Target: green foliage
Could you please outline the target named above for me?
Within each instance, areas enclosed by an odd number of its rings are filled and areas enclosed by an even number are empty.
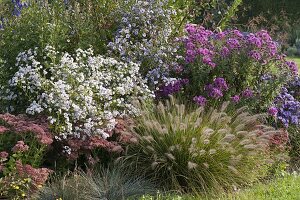
[[[226,28],[227,23],[232,19],[238,10],[238,7],[242,4],[243,0],[234,0],[234,1],[227,12],[225,14],[219,23],[221,25],[219,25],[222,30],[225,28]]]
[[[148,196],[143,196],[140,200],[195,200],[236,200],[268,200],[272,199],[281,200],[295,200],[299,199],[299,191],[300,177],[297,175],[286,175],[282,177],[265,183],[260,183],[256,184],[250,188],[241,190],[233,193],[227,194],[219,194],[218,196],[210,197],[202,197],[198,196],[196,197],[185,195],[180,195],[164,194],[166,195],[160,193],[155,196],[146,195]]]
[[[300,5],[298,0],[287,0],[289,1],[283,0],[263,0],[265,1],[257,0],[252,0],[250,1],[244,1],[244,6],[246,7],[250,7],[250,8],[246,13],[245,18],[251,18],[255,16],[257,16],[262,13],[267,13],[269,17],[270,16],[278,15],[282,10],[286,13],[291,21],[299,19],[300,13]]]
[[[205,0],[203,1],[194,1],[193,6],[194,7],[191,7],[190,13],[192,13],[191,18],[191,22],[196,22],[194,23],[200,24],[207,28],[214,29],[220,28],[223,29],[227,27],[236,17],[236,14],[239,8],[243,1],[244,0],[232,0],[228,1],[220,0]]]
[[[291,168],[299,168],[300,164],[300,158],[299,160],[300,152],[300,131],[299,127],[297,127],[293,125],[291,125],[288,129],[289,133],[290,143],[290,147],[289,154],[291,158]]]
[[[55,0],[42,6],[41,6],[39,1],[31,1],[29,8],[23,8],[20,17],[12,16],[9,12],[3,17],[7,17],[4,29],[0,31],[0,57],[4,59],[7,63],[7,66],[11,66],[15,64],[15,59],[19,52],[35,47],[44,48],[48,45],[50,45],[62,52],[74,52],[77,48],[87,49],[91,44],[94,48],[96,53],[102,53],[106,52],[106,46],[114,28],[113,20],[114,16],[109,15],[115,8],[117,4],[113,1],[109,0],[101,1],[86,0],[84,1],[71,1],[70,5],[66,6],[63,1]]]
[[[299,21],[297,22],[295,22],[293,26],[291,28],[289,35],[289,44],[291,45],[295,45],[295,47],[299,49],[300,47],[299,43],[300,37],[300,28]]]
[[[276,180],[265,184],[261,183],[256,185],[249,189],[240,191],[235,194],[225,195],[221,198],[219,199],[238,200],[258,200],[256,199],[265,200],[273,199],[280,200],[284,200],[288,199],[291,200],[295,200],[299,199],[300,195],[299,193],[300,187],[300,177],[297,175],[285,175],[284,177],[276,179]]]
[[[11,178],[11,184],[6,184],[6,180],[5,180],[2,178],[0,178],[0,197],[5,197],[3,198],[9,197],[12,199],[17,200],[26,198],[28,191],[32,185],[31,184],[31,179],[27,178],[23,179],[19,179],[15,176],[11,175],[13,176],[8,177]]]
[[[46,145],[42,144],[34,137],[32,133],[20,134],[15,133],[11,132],[5,132],[7,133],[0,134],[0,143],[4,145],[0,145],[0,152],[2,151],[6,151],[10,153],[12,153],[8,162],[9,168],[5,171],[8,173],[15,170],[15,161],[20,160],[25,164],[29,164],[33,166],[33,167],[37,167],[41,165],[44,159],[44,155],[45,155],[47,149]],[[29,150],[21,153],[19,152],[13,153],[11,150],[17,142],[18,141],[24,141],[25,144],[29,146]],[[1,176],[1,171],[0,173],[0,178]]]
[[[250,183],[260,177],[264,171],[270,157],[271,153],[266,150],[268,143],[268,138],[277,132],[269,127],[261,126],[258,120],[261,116],[259,115],[251,115],[242,108],[236,111],[227,109],[225,103],[220,110],[216,109],[205,111],[201,108],[196,109],[189,109],[181,104],[177,104],[172,97],[171,101],[167,101],[165,106],[161,101],[157,106],[151,107],[141,104],[142,112],[140,117],[136,120],[137,125],[135,129],[137,136],[139,140],[137,144],[130,145],[124,158],[127,162],[136,167],[135,171],[139,171],[157,179],[165,188],[187,191],[196,191],[207,192]]]
[[[286,51],[287,56],[295,56],[296,55],[298,51],[296,47],[294,46],[290,46],[292,47],[289,47]]]

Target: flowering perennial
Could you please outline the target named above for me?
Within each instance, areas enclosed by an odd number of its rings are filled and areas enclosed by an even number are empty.
[[[131,103],[132,98],[137,97],[147,98],[152,95],[139,74],[139,65],[131,62],[127,63],[120,62],[112,58],[105,58],[102,56],[94,56],[92,49],[84,50],[78,49],[73,56],[67,53],[58,53],[54,48],[47,46],[42,57],[38,53],[38,49],[30,50],[20,53],[17,59],[16,65],[18,70],[9,81],[7,87],[2,87],[1,94],[2,100],[9,103],[8,110],[13,109],[13,105],[21,105],[26,107],[26,113],[32,115],[42,114],[48,116],[48,120],[52,124],[53,130],[63,138],[67,138],[68,135],[80,137],[82,135],[99,135],[105,139],[110,136],[109,133],[116,125],[115,117],[130,114],[135,114],[136,110]]]
[[[241,98],[252,104],[252,108],[260,112],[265,110],[279,93],[282,86],[293,77],[298,74],[298,66],[293,62],[287,61],[284,56],[278,49],[278,45],[270,36],[267,31],[262,30],[256,33],[244,33],[234,29],[221,32],[214,32],[203,27],[192,24],[186,24],[186,36],[181,38],[185,52],[185,60],[186,64],[183,70],[182,76],[188,78],[190,82],[188,90],[187,90],[197,103],[198,100],[197,95],[206,95],[213,99],[223,99],[228,100],[229,98],[235,103],[241,102]],[[203,105],[202,100],[200,104]]]
[[[219,33],[215,33],[202,27],[191,24],[186,25],[187,37],[184,38],[184,42],[186,50],[186,55],[185,59],[187,63],[192,63],[198,58],[200,58],[204,64],[214,68],[221,64],[220,61],[223,59],[227,59],[236,55],[247,56],[252,62],[256,62],[265,65],[272,63],[274,63],[279,66],[288,68],[297,75],[298,71],[297,65],[293,62],[284,60],[284,55],[279,54],[278,45],[270,36],[267,31],[262,30],[262,31],[255,33],[243,33],[238,30],[229,30]]]
[[[184,85],[188,84],[189,80],[187,79],[177,79],[173,80],[161,85],[159,88],[159,90],[155,91],[156,98],[157,97],[167,97],[169,95],[179,92],[184,86]]]
[[[40,144],[49,145],[53,142],[53,135],[49,129],[47,119],[40,117],[38,117],[40,118],[35,120],[29,118],[24,115],[20,115],[16,116],[7,113],[5,114],[0,114],[0,119],[2,120],[10,126],[9,128],[5,127],[0,127],[0,134],[9,131],[14,132],[18,134],[27,133],[29,132],[34,134],[35,138],[37,139]]]
[[[177,55],[178,45],[172,41],[171,35],[173,27],[172,20],[172,16],[177,13],[173,10],[166,7],[169,1],[165,0],[160,1],[154,0],[145,0],[143,1],[134,1],[132,6],[128,9],[125,8],[120,11],[121,19],[120,25],[113,41],[108,44],[110,51],[110,53],[121,57],[123,61],[141,63],[143,68],[141,70],[145,73],[147,73],[149,69],[158,69],[162,73],[167,72],[169,68],[177,66],[177,62],[181,57]]]
[[[291,124],[299,126],[300,122],[300,102],[292,95],[290,93],[287,88],[283,88],[281,93],[275,99],[274,103],[276,106],[276,110],[278,111],[275,111],[275,107],[271,108],[274,110],[269,114],[273,115],[276,114],[278,120],[286,127],[287,127]]]

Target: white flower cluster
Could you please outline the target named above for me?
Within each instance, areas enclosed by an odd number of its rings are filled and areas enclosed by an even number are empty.
[[[130,4],[129,8],[124,8],[120,11],[122,18],[120,25],[113,42],[109,42],[108,46],[111,54],[115,54],[121,57],[121,59],[128,62],[130,61],[138,63],[142,63],[142,71],[146,72],[155,68],[159,68],[161,70],[167,70],[171,67],[177,65],[177,59],[180,59],[177,55],[178,46],[172,40],[172,29],[174,29],[174,25],[171,17],[177,13],[173,10],[167,8],[168,0],[151,0],[137,1],[133,0]]]
[[[152,95],[144,81],[139,74],[139,65],[132,62],[128,63],[120,62],[112,58],[105,58],[102,56],[94,56],[92,49],[84,50],[78,49],[73,56],[67,53],[61,54],[51,47],[49,45],[44,51],[42,56],[37,56],[37,51],[28,50],[19,54],[16,65],[19,69],[10,80],[3,99],[18,102],[26,102],[28,106],[25,112],[32,115],[43,112],[48,115],[49,119],[55,130],[64,138],[70,135],[79,137],[81,135],[93,135],[97,134],[105,138],[109,136],[108,132],[115,127],[116,122],[115,118],[119,116],[130,114],[135,114],[136,109],[131,103],[132,98],[138,97],[143,98],[148,98]]]

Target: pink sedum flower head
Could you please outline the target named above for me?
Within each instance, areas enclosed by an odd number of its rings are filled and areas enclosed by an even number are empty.
[[[7,131],[9,130],[5,127],[3,126],[0,126],[0,134],[2,134]]]
[[[2,151],[1,153],[0,151],[0,158],[2,159],[6,159],[9,155],[6,151]]]
[[[19,152],[25,152],[29,150],[29,146],[24,143],[24,141],[18,141],[16,145],[12,148],[12,150],[14,153]]]

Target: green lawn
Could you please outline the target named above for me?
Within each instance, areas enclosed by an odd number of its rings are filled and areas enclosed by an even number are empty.
[[[222,195],[219,197],[210,198],[206,198],[186,196],[170,195],[164,196],[159,194],[155,197],[147,196],[139,200],[205,200],[210,200],[208,199],[215,200],[300,200],[300,176],[286,175],[285,177],[277,179],[266,184],[261,183],[256,185],[251,188],[239,191],[235,193]]]
[[[281,178],[268,184],[259,184],[250,189],[239,192],[235,194],[230,195],[229,194],[227,198],[222,198],[219,200],[223,199],[234,200],[300,200],[300,177],[298,176],[294,176],[290,175],[283,178]]]

